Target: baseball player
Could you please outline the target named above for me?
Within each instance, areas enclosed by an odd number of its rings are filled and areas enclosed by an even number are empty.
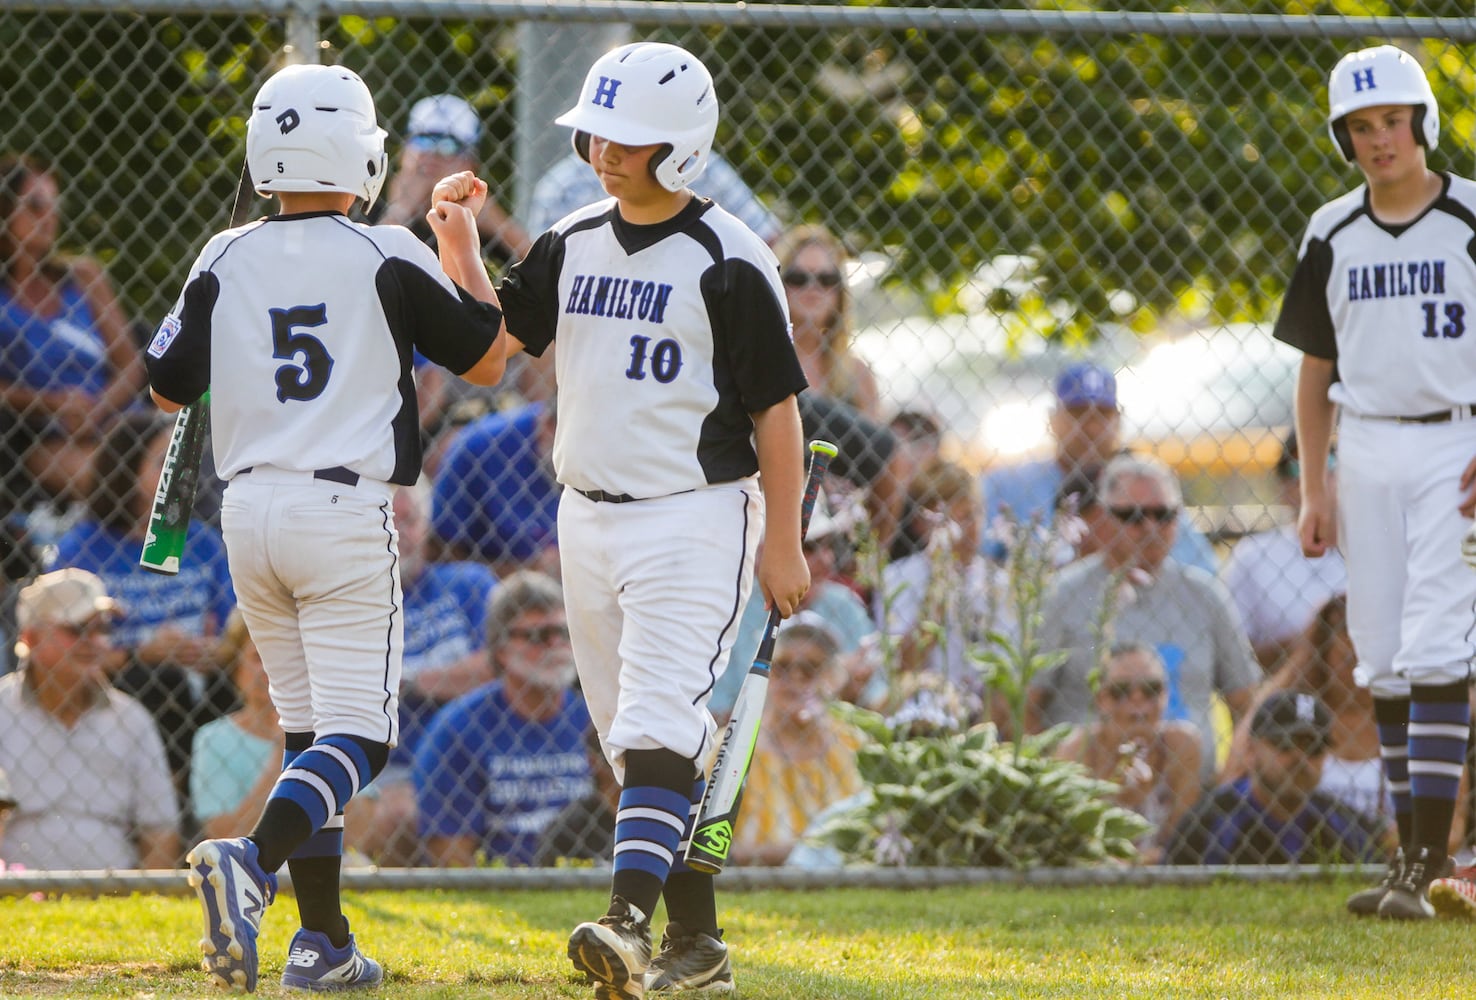
[[[1460,545],[1475,499],[1476,470],[1476,333],[1476,264],[1470,248],[1476,235],[1476,183],[1428,168],[1425,158],[1438,140],[1439,116],[1429,81],[1413,57],[1387,44],[1346,55],[1334,68],[1329,81],[1330,129],[1338,150],[1364,174],[1365,184],[1320,208],[1311,219],[1274,334],[1304,352],[1296,392],[1296,429],[1304,471],[1325,469],[1336,412],[1339,456],[1336,504],[1325,475],[1303,474],[1298,527],[1303,553],[1315,558],[1337,544],[1347,564],[1349,631],[1360,661],[1355,677],[1372,692],[1383,763],[1392,794],[1401,849],[1380,886],[1352,895],[1347,906],[1355,914],[1418,920],[1434,916],[1426,894],[1431,880],[1442,875],[1467,740],[1468,690],[1476,577],[1461,564]]]
[[[788,333],[787,311],[776,259],[761,239],[726,211],[687,188],[707,164],[719,114],[712,78],[697,57],[673,45],[636,42],[597,59],[573,108],[559,118],[611,198],[575,211],[544,233],[498,286],[511,350],[541,355],[553,342],[560,407],[552,457],[562,492],[558,523],[568,622],[583,693],[607,756],[622,782],[615,839],[611,906],[605,916],[575,928],[567,951],[601,998],[640,998],[647,989],[732,989],[731,965],[717,920],[711,879],[680,862],[717,727],[706,707],[715,679],[722,674],[747,594],[761,531],[765,538],[757,576],[767,601],[787,617],[809,586],[798,530],[804,467],[802,430],[795,395],[806,385]],[[651,963],[649,916],[664,892],[669,918],[661,954]],[[465,177],[449,179],[443,198],[461,194]]]
[[[462,205],[437,204],[430,214],[444,261],[455,260],[478,301],[447,278],[433,253],[404,227],[353,225],[345,215],[358,198],[372,204],[384,180],[386,159],[373,99],[360,77],[343,67],[291,66],[271,77],[257,94],[248,123],[247,160],[258,194],[278,197],[282,213],[221,233],[204,245],[183,291],[146,350],[153,398],[170,412],[212,390],[213,453],[226,487],[221,522],[239,605],[268,672],[274,703],[286,735],[283,770],[253,831],[245,838],[204,841],[188,854],[189,874],[205,915],[204,968],[224,986],[253,991],[257,981],[257,937],[262,911],[274,899],[277,868],[289,864],[302,924],[292,943],[282,984],[309,990],[375,986],[383,971],[359,952],[338,902],[344,805],[382,769],[397,738],[397,698],[403,646],[401,592],[391,497],[394,486],[414,484],[422,465],[411,366],[415,350],[476,384],[496,383],[506,362],[495,293],[482,269],[473,215]]]

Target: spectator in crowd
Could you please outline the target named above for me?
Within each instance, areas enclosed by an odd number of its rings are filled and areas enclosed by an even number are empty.
[[[1355,681],[1357,657],[1348,634],[1346,598],[1341,593],[1323,602],[1280,668],[1259,691],[1257,703],[1279,690],[1314,694],[1329,710],[1332,724],[1319,788],[1350,808],[1382,821],[1392,839],[1392,799],[1382,768],[1377,726],[1372,715],[1372,694]],[[1248,719],[1243,719],[1237,729],[1221,780],[1233,780],[1246,774],[1250,736]]]
[[[1089,678],[1099,665],[1098,650],[1114,642],[1147,642],[1159,652],[1167,671],[1169,698],[1165,718],[1193,723],[1203,740],[1202,777],[1211,779],[1217,762],[1215,732],[1211,715],[1213,694],[1221,695],[1235,721],[1243,715],[1262,676],[1223,584],[1214,575],[1170,559],[1182,503],[1179,483],[1171,471],[1155,458],[1120,454],[1105,467],[1097,491],[1102,504],[1117,524],[1115,533],[1101,552],[1070,564],[1059,572],[1044,595],[1040,641],[1043,652],[1067,651],[1066,661],[1032,677],[1028,691],[1026,727],[1033,732],[1061,722],[1085,724],[1093,712]]]
[[[58,540],[53,567],[76,567],[99,575],[124,609],[114,631],[111,667],[115,686],[137,698],[156,719],[181,796],[189,790],[189,760],[194,734],[200,725],[233,709],[236,695],[216,656],[217,641],[235,602],[223,540],[216,529],[197,520],[190,524],[186,542],[188,554],[177,575],[165,576],[143,569],[139,564],[154,497],[171,435],[171,426],[148,410],[124,414],[106,433],[92,463],[94,487],[88,501],[89,515]]]
[[[398,489],[392,503],[398,533],[405,637],[399,706],[401,735],[387,766],[371,786],[377,794],[373,831],[368,836],[376,848],[375,859],[385,865],[405,865],[415,862],[418,846],[415,791],[411,773],[414,755],[436,713],[452,701],[493,680],[493,672],[485,651],[487,607],[497,583],[494,573],[481,563],[432,560],[428,552],[430,488],[423,480],[415,486]]]
[[[1381,825],[1318,789],[1332,730],[1332,715],[1315,695],[1276,690],[1258,706],[1250,723],[1246,775],[1213,790],[1177,825],[1165,854],[1166,865],[1241,865],[1358,863],[1372,860],[1381,854]]]
[[[5,859],[5,834],[10,818],[16,810],[17,804],[8,776],[4,769],[0,767],[0,874],[9,871],[23,871],[25,866],[8,863]]]
[[[253,827],[281,771],[284,735],[270,697],[265,669],[239,611],[232,611],[216,654],[231,675],[241,706],[238,710],[203,725],[197,733],[191,760],[190,783],[191,799],[202,837],[210,839],[240,836]]]
[[[385,196],[370,213],[375,223],[403,225],[434,249],[438,245],[426,217],[435,183],[444,177],[467,169],[476,173],[480,166],[479,150],[484,132],[480,114],[467,100],[451,93],[420,98],[411,108],[397,164],[386,181]],[[417,399],[422,430],[433,451],[447,431],[448,416],[458,402],[470,399],[484,400],[490,409],[501,409],[501,402],[518,393],[542,394],[544,374],[531,371],[525,360],[514,360],[500,384],[490,387],[475,386],[416,355]],[[476,218],[484,255],[500,266],[521,258],[532,244],[527,231],[489,194]]]
[[[20,592],[17,604],[19,670],[0,679],[0,767],[9,773],[17,806],[5,839],[7,860],[35,870],[174,868],[180,862],[179,809],[162,742],[151,718],[138,702],[107,684],[110,629],[120,610],[98,576],[79,569],[65,569],[42,575]]]
[[[1088,361],[1070,364],[1059,373],[1054,384],[1055,405],[1049,418],[1056,453],[1049,458],[994,470],[985,476],[983,490],[988,502],[987,521],[991,526],[1004,510],[1022,523],[1036,517],[1047,520],[1055,509],[1055,500],[1064,480],[1079,473],[1095,478],[1108,461],[1123,450],[1116,378],[1111,370]],[[1216,574],[1219,567],[1212,548],[1181,509],[1172,559]],[[986,554],[1001,559],[1004,551],[991,539]]]
[[[534,186],[528,215],[529,231],[542,234],[575,209],[609,198],[587,162],[575,152],[571,152],[545,172]],[[710,198],[741,221],[767,243],[773,245],[782,233],[782,224],[764,205],[728,161],[713,150],[702,174],[692,186],[696,193]]]
[[[942,693],[947,703],[957,701],[957,710],[947,709],[956,722],[976,721],[987,714],[1002,722],[1009,716],[1002,705],[987,704],[978,666],[969,654],[985,645],[988,631],[1012,632],[1005,595],[1006,581],[1002,569],[979,554],[984,506],[977,478],[955,463],[939,460],[919,472],[907,490],[910,505],[926,526],[923,550],[885,566],[879,593],[875,597],[875,612],[882,629],[897,642],[895,695],[906,702],[916,695],[929,702]]]
[[[435,183],[444,177],[465,170],[477,173],[480,167],[479,147],[484,134],[480,115],[468,101],[451,93],[420,98],[411,108],[398,163],[386,182],[386,196],[374,222],[405,226],[434,249],[437,243],[426,217]],[[487,197],[476,220],[484,254],[508,264],[522,257],[532,244],[527,230],[493,197]]]
[[[845,545],[848,523],[844,516],[832,512],[823,495],[818,500],[802,544],[811,575],[811,586],[801,599],[797,613],[821,622],[835,634],[844,680],[838,693],[840,699],[878,709],[886,704],[889,683],[880,663],[877,623],[856,591],[836,574],[837,552]],[[715,687],[708,707],[717,718],[729,715],[763,636],[769,616],[760,588],[754,588],[744,609],[729,665]]]
[[[1346,591],[1347,573],[1341,554],[1334,548],[1317,557],[1304,556],[1294,516],[1300,509],[1300,466],[1294,431],[1286,437],[1275,470],[1280,502],[1294,514],[1284,526],[1246,536],[1237,542],[1224,569],[1224,580],[1239,611],[1257,659],[1268,673],[1274,671],[1303,635],[1316,613],[1329,599]]]
[[[49,165],[32,156],[0,156],[0,402],[3,406],[5,476],[13,504],[20,504],[37,523],[34,532],[43,545],[59,530],[49,524],[87,494],[86,472],[99,430],[139,400],[144,378],[138,351],[112,287],[100,265],[90,258],[65,256],[57,249],[62,195],[58,177]]]
[[[850,340],[854,325],[852,296],[847,283],[848,254],[839,240],[823,226],[803,225],[788,229],[774,245],[789,308],[794,345],[811,389],[846,403],[874,422],[881,419],[881,406],[876,377],[867,362],[851,351]]]
[[[1166,842],[1182,816],[1198,802],[1203,786],[1200,779],[1202,750],[1199,735],[1189,723],[1166,721],[1162,716],[1167,703],[1167,678],[1162,659],[1153,647],[1138,642],[1113,646],[1107,657],[1094,693],[1096,720],[1074,728],[1054,752],[1057,757],[1080,762],[1095,777],[1119,785],[1117,804],[1140,814],[1154,826],[1138,844],[1141,858],[1146,863],[1160,862]]]
[[[879,552],[886,552],[897,532],[905,501],[907,486],[915,471],[911,463],[911,451],[899,445],[898,439],[886,425],[873,421],[845,402],[812,389],[797,395],[805,440],[821,439],[837,445],[838,453],[830,464],[828,486],[842,506],[849,506],[852,498],[837,487],[848,487],[856,492],[868,515],[867,531]]]
[[[908,452],[912,467],[920,469],[942,456],[943,432],[938,417],[928,409],[908,408],[897,411],[887,425],[899,442]]]
[[[448,449],[434,482],[432,527],[454,558],[480,560],[490,564],[500,578],[526,566],[557,575],[557,513],[561,489],[553,473],[552,458],[557,402],[553,397],[510,412],[490,414],[466,426]]]
[[[585,731],[584,742],[593,788],[581,798],[565,806],[541,834],[533,863],[535,867],[552,867],[562,860],[583,860],[607,863],[613,859],[615,826],[621,790],[621,786],[605,756],[596,730],[592,727]]]
[[[415,754],[414,769],[422,833],[432,862],[443,867],[472,866],[479,854],[517,866],[532,863],[540,833],[563,808],[587,793],[590,782],[582,734],[591,723],[581,695],[572,689],[575,675],[561,588],[551,577],[532,571],[519,571],[499,584],[488,611],[487,652],[497,679],[452,702],[436,716]]]
[[[1117,531],[1117,523],[1098,500],[1096,477],[1078,472],[1066,478],[1059,487],[1054,507],[1058,514],[1074,518],[1079,523],[1069,537],[1062,536],[1059,562],[1064,564],[1102,551]]]
[[[763,720],[744,792],[742,822],[737,825],[731,852],[734,864],[775,866],[783,864],[815,815],[834,802],[862,791],[863,785],[855,758],[862,737],[829,713],[828,706],[843,678],[836,637],[824,624],[795,616],[782,625],[775,647]]]

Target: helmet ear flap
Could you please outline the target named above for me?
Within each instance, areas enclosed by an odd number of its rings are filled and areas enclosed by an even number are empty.
[[[659,182],[658,169],[672,154],[674,148],[672,144],[668,143],[661,145],[652,155],[648,161],[648,171],[653,179]]]
[[[1424,105],[1417,104],[1412,106],[1411,127],[1414,139],[1419,146],[1429,149],[1430,143],[1425,133],[1425,120],[1428,110]]]
[[[1341,118],[1332,123],[1331,128],[1336,142],[1345,159],[1352,162],[1355,155],[1350,133],[1345,119]],[[1416,124],[1416,137],[1418,140],[1420,128]]]
[[[586,163],[590,162],[590,133],[579,130],[575,130],[571,137],[571,142],[575,151]]]

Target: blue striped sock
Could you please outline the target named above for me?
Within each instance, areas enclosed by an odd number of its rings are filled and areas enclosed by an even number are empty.
[[[1473,712],[1466,698],[1466,684],[1443,684],[1438,687],[1415,686],[1410,698],[1410,799],[1433,798],[1454,802],[1461,782],[1461,772],[1466,764],[1466,744]],[[1455,692],[1445,692],[1450,686]]]
[[[1376,698],[1375,703],[1375,717],[1380,746],[1380,754],[1392,801],[1401,846],[1408,848],[1411,844],[1411,816],[1412,810],[1408,756],[1409,702],[1405,699],[1388,699]]]
[[[322,857],[341,857],[343,853],[344,835],[343,812],[341,806],[339,811],[333,816],[305,842],[294,850],[289,856],[289,860]],[[284,749],[282,771],[287,772],[303,751]]]
[[[331,820],[337,819],[336,834],[341,846],[342,826],[340,814],[347,803],[373,776],[368,756],[353,738],[345,735],[331,735],[318,739],[311,747],[289,759],[284,752],[284,770],[268,799],[286,799],[306,813],[314,834],[325,829],[334,830]],[[324,856],[319,849],[316,853],[302,856]],[[311,836],[307,843],[312,844],[316,838]]]
[[[665,881],[675,861],[691,809],[688,796],[658,786],[636,786],[624,788],[620,796],[615,830],[614,873],[617,878],[624,872],[638,871],[654,877],[659,883]]]

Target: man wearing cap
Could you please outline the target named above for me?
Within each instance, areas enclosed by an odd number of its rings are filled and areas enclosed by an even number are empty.
[[[1331,736],[1332,714],[1315,695],[1290,691],[1275,691],[1264,700],[1251,718],[1248,775],[1214,790],[1178,824],[1165,856],[1165,864],[1243,865],[1357,863],[1383,857],[1378,820],[1364,816],[1317,789]]]
[[[425,216],[430,207],[432,189],[439,179],[463,170],[479,171],[478,147],[483,133],[480,116],[466,100],[450,93],[423,98],[412,106],[398,166],[389,177],[383,211],[375,222],[406,226],[434,248],[434,238]],[[492,198],[488,197],[476,221],[484,243],[484,252],[506,264],[524,256],[531,244],[527,231]]]
[[[180,863],[179,809],[160,737],[148,712],[137,701],[109,686],[104,670],[110,648],[109,630],[119,610],[98,576],[76,568],[45,574],[19,592],[16,610],[20,669],[0,679],[0,765],[8,774],[18,806],[5,840],[6,860],[37,870],[172,868]]]
[[[1054,384],[1055,404],[1050,417],[1050,428],[1055,444],[1054,457],[994,470],[984,476],[987,524],[992,525],[1005,508],[1021,523],[1037,516],[1048,522],[1054,510],[1057,494],[1064,480],[1073,475],[1095,476],[1121,450],[1121,413],[1118,402],[1116,376],[1111,370],[1089,361],[1070,364],[1058,374]],[[1218,562],[1210,544],[1182,511],[1175,544],[1170,556],[1178,563],[1200,567],[1211,573],[1218,573]],[[1004,557],[1003,547],[985,531],[984,553],[998,559]]]

